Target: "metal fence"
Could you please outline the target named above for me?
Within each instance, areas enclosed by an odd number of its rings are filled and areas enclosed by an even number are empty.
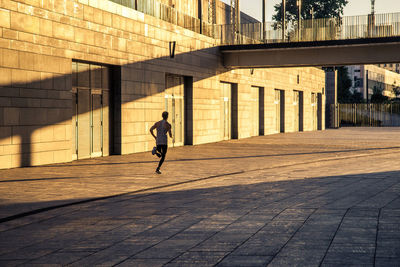
[[[381,127],[395,127],[400,126],[400,103],[393,103],[389,104],[344,104],[332,105],[331,110],[337,111],[332,113],[339,117],[337,118],[331,118],[331,120],[338,122],[340,127],[345,126],[358,126]]]
[[[242,24],[236,30],[233,24],[220,25],[210,24],[207,22],[178,11],[172,7],[161,3],[155,0],[110,0],[116,3],[139,11],[165,21],[213,38],[217,39],[217,43],[222,45],[289,42],[337,40],[400,36],[400,13],[386,14],[379,14],[360,16],[353,16],[337,18],[312,19],[288,22],[284,31],[280,22],[269,22],[265,23],[265,32],[262,23]]]
[[[166,5],[155,0],[110,0],[116,3],[136,10],[143,13],[173,24],[177,25],[195,32],[204,34],[210,37],[214,37],[213,29],[210,24],[204,21],[203,22],[199,19],[178,11],[174,8],[170,6]]]
[[[400,13],[395,13],[391,14],[380,14],[360,16],[353,16],[338,18],[311,19],[291,22],[287,24],[285,31],[283,31],[281,23],[277,22],[270,22],[266,23],[264,33],[262,23],[248,24],[242,24],[239,32],[232,32],[232,25],[218,25],[219,29],[218,32],[226,32],[231,34],[222,35],[221,44],[242,44],[265,43],[296,42],[324,41],[333,40],[342,40],[368,38],[391,37],[400,36]]]

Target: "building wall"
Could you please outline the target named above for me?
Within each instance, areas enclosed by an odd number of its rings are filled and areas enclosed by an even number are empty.
[[[217,0],[216,1],[216,9],[217,15],[216,20],[217,24],[223,24],[221,25],[227,24],[231,24],[231,10],[230,5],[225,4],[224,2]],[[258,23],[259,21],[254,18],[253,18],[242,12],[241,11],[241,15],[240,19],[242,24],[253,23]],[[205,1],[205,6],[207,6],[207,1]],[[260,3],[260,8],[261,6],[261,1]],[[242,5],[244,4],[243,2]],[[239,8],[240,10],[240,5]]]
[[[165,108],[166,74],[171,74],[193,77],[193,144],[221,141],[221,81],[238,84],[238,138],[247,138],[253,133],[250,111],[252,86],[265,87],[265,134],[275,133],[274,110],[274,89],[286,90],[286,132],[294,131],[291,116],[293,108],[290,101],[293,90],[304,90],[304,130],[310,130],[310,104],[311,92],[322,92],[325,76],[323,71],[315,68],[303,68],[256,70],[251,75],[250,70],[227,70],[221,64],[222,60],[214,39],[193,32],[106,0],[89,1],[85,0],[74,1],[54,0],[23,0],[19,1],[1,0],[0,9],[0,168],[6,168],[72,161],[72,154],[74,123],[72,119],[71,66],[73,60],[103,64],[119,69],[122,77],[115,83],[120,83],[121,113],[115,112],[114,127],[119,129],[113,138],[117,153],[126,154],[151,150],[155,142],[149,133],[149,129]],[[170,58],[169,41],[176,41],[176,57]],[[297,84],[297,74],[300,78]]]
[[[350,78],[352,81],[352,89],[359,92],[363,94],[364,99],[366,99],[367,84],[366,83],[366,73],[368,70],[368,79],[369,95],[373,95],[373,88],[375,87],[382,90],[383,95],[393,98],[395,97],[393,90],[394,87],[400,87],[400,74],[397,73],[386,68],[375,65],[356,65],[354,66],[348,66],[349,74]]]
[[[400,64],[397,63],[393,64],[394,63],[390,63],[388,64],[379,64],[375,65],[378,66],[378,67],[386,69],[390,71],[395,72],[400,74]]]
[[[213,16],[209,12],[209,5],[215,5],[216,16],[215,17],[216,21],[214,22],[217,24],[231,24],[231,12],[230,5],[218,0],[201,0],[202,14],[203,21],[208,22],[209,20],[209,16]],[[159,2],[167,6],[173,7],[179,12],[183,13],[196,18],[199,18],[199,0],[159,0]],[[259,21],[246,14],[241,11],[241,23],[255,23],[259,22]]]
[[[193,17],[197,17],[198,13],[198,0],[159,0],[159,2],[164,4],[165,5],[173,7],[179,11],[184,13]],[[205,3],[207,2],[203,0],[204,4]]]

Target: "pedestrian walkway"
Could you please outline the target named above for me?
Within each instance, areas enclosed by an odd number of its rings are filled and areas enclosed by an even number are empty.
[[[0,170],[0,266],[33,265],[47,264],[81,266],[264,266],[350,266],[400,266],[400,167],[398,163],[400,148],[400,128],[343,128],[338,130],[281,134],[195,146],[170,148],[160,176],[154,173],[158,160],[151,152],[120,156],[114,156],[40,167]]]

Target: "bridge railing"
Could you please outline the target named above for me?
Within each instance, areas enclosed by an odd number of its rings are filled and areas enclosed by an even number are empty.
[[[288,42],[317,41],[385,37],[400,36],[400,13],[357,16],[338,18],[314,19],[288,22],[283,32],[281,22],[266,22],[264,32],[262,23],[245,24],[241,24],[239,29],[235,29],[234,25],[215,25],[178,11],[174,8],[164,4],[156,0],[109,0],[111,1],[184,28],[216,39],[216,43],[224,45],[237,44],[271,43]]]
[[[284,32],[281,23],[277,22],[270,22],[266,23],[264,33],[262,23],[248,24],[241,24],[238,30],[235,33],[233,25],[214,25],[214,38],[218,39],[220,43],[225,45],[234,44],[274,43],[287,42],[305,42],[335,40],[342,40],[366,38],[375,38],[400,36],[400,13],[395,13],[391,14],[380,14],[360,16],[353,16],[338,18],[313,19],[289,22]]]

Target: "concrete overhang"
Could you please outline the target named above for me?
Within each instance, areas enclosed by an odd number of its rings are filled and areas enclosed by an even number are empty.
[[[286,67],[336,66],[347,65],[373,64],[388,63],[400,63],[400,37],[388,37],[386,38],[370,38],[347,40],[324,41],[312,42],[282,43],[267,44],[235,45],[221,46],[220,49],[223,56],[223,63],[226,68],[263,68]]]

